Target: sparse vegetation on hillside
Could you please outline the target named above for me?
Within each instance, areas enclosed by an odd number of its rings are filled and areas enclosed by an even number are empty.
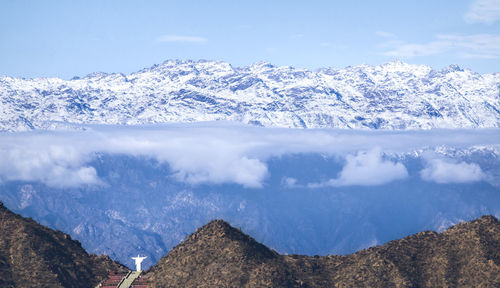
[[[154,287],[497,287],[500,283],[500,222],[492,216],[485,216],[476,220],[457,225],[440,234],[433,232],[423,232],[376,247],[360,251],[354,254],[345,256],[319,256],[281,255],[258,243],[250,237],[221,220],[213,221],[202,227],[162,258],[159,263],[151,268],[148,274]]]
[[[10,212],[0,201],[0,287],[48,287],[52,288],[59,287],[94,287],[107,275],[108,271],[127,269],[122,265],[112,260],[107,256],[89,255],[82,247],[78,241],[72,240],[70,236],[59,231],[55,231],[39,224],[35,221]]]

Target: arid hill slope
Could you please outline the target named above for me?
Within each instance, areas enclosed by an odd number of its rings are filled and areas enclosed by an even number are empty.
[[[492,216],[484,216],[476,220],[455,225],[442,233],[424,232],[345,256],[322,256],[281,255],[259,243],[250,237],[221,220],[215,220],[200,228],[172,250],[148,271],[147,275],[152,287],[500,287],[500,222]],[[123,266],[107,257],[87,254],[78,241],[74,241],[66,234],[45,227],[11,212],[0,203],[0,287],[94,287],[111,271],[128,270]]]
[[[13,287],[94,287],[107,275],[108,271],[127,269],[122,265],[113,261],[107,256],[89,255],[81,246],[79,242],[71,239],[69,235],[48,228],[37,223],[31,219],[25,218],[10,211],[0,202],[0,288]]]
[[[345,256],[319,256],[281,255],[258,243],[250,237],[221,220],[212,221],[199,229],[171,251],[147,272],[153,287],[500,287],[500,222],[492,216],[484,216],[473,221],[459,224],[440,234],[433,232],[424,232]]]

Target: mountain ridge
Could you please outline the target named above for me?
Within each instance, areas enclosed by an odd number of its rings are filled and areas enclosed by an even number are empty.
[[[280,67],[264,62],[236,68],[225,62],[215,61],[168,60],[160,64],[127,75],[119,73],[91,73],[83,77],[64,80],[57,78],[45,78],[25,79],[0,76],[0,109],[4,112],[0,117],[0,131],[21,131],[37,129],[55,129],[73,124],[141,124],[227,120],[259,126],[297,128],[391,129],[472,128],[500,127],[500,74],[481,74],[453,65],[438,71],[423,65],[413,65],[395,61],[376,66],[363,65],[341,69],[325,68],[314,70],[301,69],[285,66]]]
[[[488,215],[472,221],[460,223],[441,233],[425,231],[397,240],[391,241],[383,245],[362,250],[350,255],[340,256],[336,255],[322,256],[281,255],[257,242],[251,237],[221,220],[212,221],[198,229],[172,250],[146,273],[152,287],[323,287],[479,287],[493,287],[500,282],[500,222],[495,217]]]
[[[153,287],[371,287],[495,287],[500,281],[500,222],[494,216],[486,215],[471,221],[459,223],[440,233],[429,231],[422,232],[348,255],[309,256],[301,255],[282,255],[258,242],[248,235],[222,220],[214,220],[199,228],[176,246],[155,265],[147,271],[144,277]],[[0,237],[0,286],[5,287],[93,287],[113,271],[128,271],[126,267],[104,256],[88,255],[79,243],[60,231],[53,230],[11,212],[0,201],[0,223],[2,230]]]
[[[29,218],[25,218],[10,211],[0,201],[0,287],[94,287],[105,278],[109,270],[116,270],[125,269],[124,266],[112,260],[107,255],[90,255],[84,250],[79,242],[71,239],[69,235],[57,230],[51,229],[41,225]]]

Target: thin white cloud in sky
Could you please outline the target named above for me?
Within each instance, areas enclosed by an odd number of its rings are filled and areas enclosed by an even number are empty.
[[[467,23],[477,23],[492,24],[500,19],[500,0],[476,0],[472,2],[472,3],[469,9],[465,14],[464,18]]]
[[[179,35],[173,34],[169,34],[167,35],[162,35],[156,38],[157,43],[158,42],[175,42],[196,43],[204,43],[208,41],[208,39],[204,37],[199,36]]]
[[[282,185],[286,188],[296,188],[301,187],[301,186],[297,184],[297,179],[292,177],[284,177],[282,180]]]
[[[381,150],[376,148],[369,151],[361,151],[354,155],[346,155],[346,163],[338,177],[322,183],[310,183],[308,186],[312,188],[331,186],[350,186],[354,185],[367,186],[380,185],[407,178],[408,176],[408,172],[405,166],[401,163],[391,161],[383,158],[383,154]]]
[[[269,175],[267,164],[269,158],[288,154],[317,153],[333,156],[337,159],[345,159],[345,165],[338,176],[327,185],[378,185],[407,177],[406,168],[401,164],[384,156],[411,152],[420,149],[445,145],[453,147],[469,147],[473,145],[500,145],[500,134],[497,129],[472,130],[388,131],[350,131],[331,129],[316,129],[304,130],[250,127],[242,125],[218,123],[169,125],[120,127],[116,126],[88,126],[87,131],[43,131],[23,133],[0,133],[0,181],[20,180],[25,181],[38,181],[54,187],[71,187],[100,184],[102,180],[90,164],[98,153],[116,154],[150,158],[169,165],[174,175],[165,175],[190,184],[209,183],[233,183],[252,188],[262,187]],[[439,168],[446,164],[431,162],[430,170],[424,174],[427,179],[440,179]],[[474,166],[460,166],[454,170],[458,176],[460,169],[477,176]],[[282,184],[292,187],[298,187],[297,180],[286,178]]]
[[[489,34],[476,34],[472,35],[450,34],[435,35],[434,40],[426,43],[408,43],[401,41],[388,41],[382,45],[386,50],[383,55],[392,57],[405,58],[411,58],[425,56],[437,55],[446,53],[455,55],[456,57],[463,58],[494,59],[500,58],[500,36]]]
[[[382,31],[380,30],[375,32],[375,35],[383,38],[396,38],[396,35],[393,33],[386,31]]]
[[[420,171],[420,174],[423,180],[427,181],[431,181],[442,184],[451,183],[463,183],[476,182],[485,179],[485,175],[479,165],[473,163],[459,162],[455,162],[451,160],[435,159],[431,159],[427,161],[427,167]]]

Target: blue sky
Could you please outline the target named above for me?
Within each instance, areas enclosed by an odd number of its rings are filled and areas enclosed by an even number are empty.
[[[321,67],[341,68],[365,63],[375,65],[396,59],[415,64],[424,64],[440,68],[454,63],[481,73],[500,72],[500,0],[441,0],[313,1],[130,1],[22,1],[0,0],[0,75],[20,77],[61,77],[66,79],[97,71],[130,73],[170,59],[202,59],[226,61],[235,66],[243,66],[259,61],[268,61],[276,65],[285,65],[313,69]]]

